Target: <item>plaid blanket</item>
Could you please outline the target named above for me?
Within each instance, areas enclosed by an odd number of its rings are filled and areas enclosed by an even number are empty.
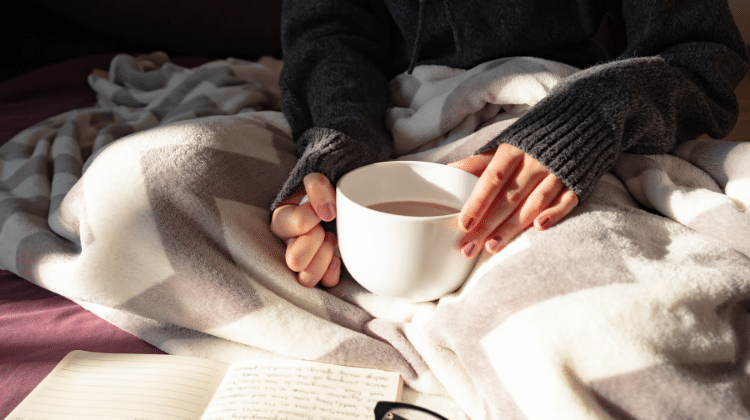
[[[219,60],[190,70],[173,65],[163,53],[139,57],[117,56],[106,76],[92,75],[89,80],[100,101],[92,108],[74,110],[28,128],[0,148],[0,266],[79,303],[110,322],[170,352],[227,361],[272,357],[296,358],[398,371],[407,383],[406,400],[427,406],[451,418],[492,419],[749,419],[747,378],[750,322],[744,303],[750,290],[750,166],[750,144],[697,139],[664,156],[623,155],[613,172],[605,175],[590,198],[561,224],[545,232],[527,231],[496,256],[483,255],[462,289],[433,303],[393,304],[369,293],[345,274],[340,285],[330,289],[300,287],[283,262],[284,245],[268,229],[268,207],[296,161],[290,131],[279,111],[278,60]],[[465,72],[431,66],[393,80],[388,123],[404,158],[446,161],[465,155],[476,143],[504,127],[575,69],[535,59],[508,59]],[[485,90],[491,99],[476,109],[460,108],[461,99]],[[431,109],[451,110],[464,111],[420,125],[419,118]]]

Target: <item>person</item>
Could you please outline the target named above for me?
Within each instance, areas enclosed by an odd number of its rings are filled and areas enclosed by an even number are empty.
[[[550,94],[470,158],[450,164],[481,176],[478,184],[459,216],[459,224],[465,235],[460,247],[466,257],[473,257],[483,248],[494,254],[529,226],[541,230],[554,226],[588,196],[593,186],[623,152],[646,154],[669,153],[679,143],[706,134],[717,139],[726,135],[736,123],[739,108],[733,90],[748,71],[748,51],[734,22],[726,0],[496,0],[286,0],[282,10],[282,41],[284,66],[281,74],[282,110],[291,125],[299,159],[272,207],[271,231],[287,242],[286,262],[301,284],[332,286],[339,281],[341,263],[334,254],[336,235],[325,231],[320,222],[336,219],[334,184],[344,173],[363,165],[391,158],[393,147],[383,122],[388,98],[388,80],[421,64],[436,64],[465,69],[501,57],[532,56],[566,63],[582,69],[556,86]],[[608,29],[610,42],[604,44],[595,36],[601,27]],[[310,201],[299,204],[306,193]]]

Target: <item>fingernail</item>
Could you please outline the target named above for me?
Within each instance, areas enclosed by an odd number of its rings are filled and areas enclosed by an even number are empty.
[[[494,253],[500,250],[502,243],[502,238],[499,236],[494,236],[494,237],[487,241],[487,246],[489,251]]]
[[[551,224],[551,222],[550,218],[544,218],[539,224],[543,231],[549,228]]]
[[[474,226],[475,222],[475,219],[474,218],[470,218],[469,220],[464,223],[464,229],[467,231],[471,230]]]
[[[328,268],[329,271],[334,271],[338,269],[340,264],[340,262],[338,258],[337,257],[333,257],[331,261]]]
[[[332,221],[335,217],[335,209],[332,203],[329,202],[320,206],[318,209],[318,213],[322,220],[327,221]]]
[[[337,243],[337,236],[332,232],[326,232],[324,239],[324,241],[325,241],[334,245],[338,244]]]
[[[461,250],[464,255],[465,256],[469,258],[473,257],[476,246],[475,246],[474,242],[469,242],[462,247]]]

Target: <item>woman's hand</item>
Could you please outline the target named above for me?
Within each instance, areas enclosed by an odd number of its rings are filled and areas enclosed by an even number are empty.
[[[313,287],[319,282],[326,287],[332,287],[339,282],[341,262],[334,254],[336,235],[330,232],[325,232],[320,222],[334,220],[336,216],[335,191],[329,180],[321,173],[310,173],[303,180],[304,189],[296,193],[283,202],[274,210],[270,226],[273,233],[287,243],[285,258],[287,266],[293,271],[298,273],[298,282],[304,286]],[[300,205],[305,194],[310,200]]]
[[[518,235],[533,224],[537,230],[544,230],[556,224],[574,209],[578,203],[577,195],[565,187],[560,180],[536,160],[519,149],[509,144],[501,144],[496,149],[455,162],[449,165],[476,174],[480,178],[468,201],[464,205],[459,216],[459,226],[466,234],[461,243],[461,252],[468,258],[475,256],[483,246],[491,253],[497,253]]]

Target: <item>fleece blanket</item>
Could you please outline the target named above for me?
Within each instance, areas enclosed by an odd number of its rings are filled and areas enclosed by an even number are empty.
[[[162,52],[140,57],[117,56],[107,72],[97,72],[88,78],[100,101],[92,108],[73,110],[26,129],[0,148],[0,267],[79,303],[101,317],[171,353],[205,357],[226,361],[269,357],[296,358],[398,371],[406,382],[405,400],[427,406],[453,419],[750,419],[748,376],[750,318],[745,307],[750,289],[750,165],[750,144],[703,139],[686,143],[669,156],[624,155],[598,185],[593,194],[559,225],[545,232],[527,231],[496,256],[483,255],[461,289],[432,303],[394,304],[368,293],[345,273],[340,285],[329,289],[300,287],[283,262],[284,245],[268,229],[270,203],[296,161],[290,131],[279,111],[278,60],[220,60],[192,69],[174,66]],[[401,158],[448,162],[465,156],[528,109],[575,69],[543,60],[516,58],[486,63],[470,71],[424,66],[391,82],[392,105],[386,118]]]

